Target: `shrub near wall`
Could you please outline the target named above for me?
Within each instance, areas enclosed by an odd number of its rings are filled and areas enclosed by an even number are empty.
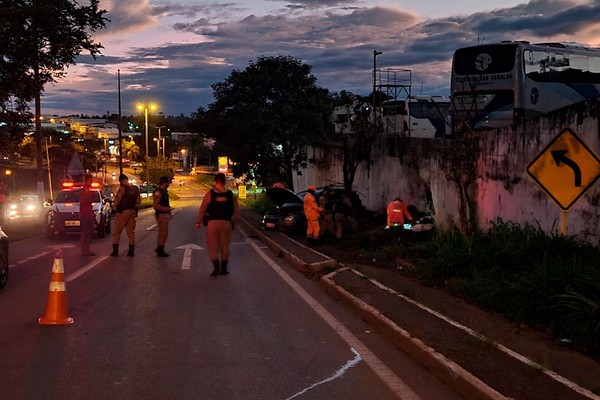
[[[448,287],[462,295],[469,301],[488,310],[503,314],[513,321],[548,330],[557,338],[569,340],[580,349],[600,355],[600,269],[599,264],[600,252],[598,248],[571,238],[546,234],[536,227],[505,223],[499,220],[485,233],[476,233],[465,235],[452,231],[439,234],[432,243],[432,257],[422,264],[419,269],[420,278],[431,284]]]

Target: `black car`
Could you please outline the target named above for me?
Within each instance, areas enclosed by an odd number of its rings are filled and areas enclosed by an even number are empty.
[[[3,232],[0,227],[0,290],[7,284],[9,273],[9,264],[8,259],[9,243],[7,235]]]
[[[276,207],[266,212],[262,218],[261,225],[263,229],[270,229],[284,231],[292,231],[302,229],[306,223],[303,207],[303,199],[290,190],[283,188],[270,188],[266,190],[267,196],[275,203]]]

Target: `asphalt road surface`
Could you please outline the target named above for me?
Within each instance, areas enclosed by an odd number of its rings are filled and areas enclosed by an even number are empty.
[[[159,258],[154,254],[157,232],[153,212],[145,211],[138,216],[136,257],[126,257],[126,236],[123,232],[119,257],[110,257],[112,238],[92,240],[93,257],[80,257],[78,235],[49,240],[39,232],[26,239],[11,242],[10,254],[11,274],[8,284],[0,293],[0,398],[5,399],[409,399],[459,399],[448,388],[374,332],[370,327],[322,292],[317,283],[306,278],[273,254],[249,232],[236,228],[231,245],[230,275],[211,278],[212,267],[205,250],[204,229],[196,233],[194,226],[203,191],[190,180],[183,185],[173,185],[171,191],[181,191],[182,200],[177,201],[166,249],[171,257]],[[75,320],[72,325],[42,326],[37,323],[45,310],[52,266],[56,259],[56,251],[62,252],[69,316]]]

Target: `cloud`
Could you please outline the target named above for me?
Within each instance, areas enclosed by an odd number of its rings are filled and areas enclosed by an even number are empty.
[[[178,4],[152,5],[146,0],[129,0],[125,6],[118,0],[111,0],[112,12],[120,18],[112,23],[112,32],[122,29],[140,29],[160,21],[160,34],[166,36],[170,33],[198,39],[192,43],[176,43],[166,39],[160,45],[131,47],[125,55],[101,57],[94,62],[89,56],[79,58],[79,67],[56,89],[49,88],[45,98],[55,106],[83,107],[85,103],[100,108],[96,113],[115,110],[114,89],[116,69],[121,68],[124,105],[148,96],[162,105],[161,109],[168,114],[188,114],[213,101],[211,85],[224,80],[234,69],[243,70],[250,62],[260,56],[290,55],[312,66],[319,85],[332,91],[349,90],[358,94],[368,95],[372,88],[373,49],[384,53],[376,59],[378,68],[400,72],[410,70],[414,93],[436,94],[448,95],[452,53],[460,47],[503,40],[560,41],[583,41],[593,45],[600,43],[600,0],[586,1],[564,0],[533,0],[521,5],[466,15],[458,15],[434,19],[423,19],[398,7],[377,7],[361,6],[355,1],[298,0],[289,2],[273,1],[283,7],[260,14],[243,8],[242,3],[200,4]],[[94,81],[99,89],[92,94]],[[78,96],[85,97],[85,102],[76,100]]]
[[[121,34],[139,31],[143,30],[158,24],[157,15],[161,14],[155,8],[151,6],[149,0],[103,0],[100,4],[100,8],[108,11],[106,16],[110,21],[107,25],[107,34]]]

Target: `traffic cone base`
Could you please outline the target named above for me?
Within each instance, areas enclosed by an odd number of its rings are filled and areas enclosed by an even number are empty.
[[[67,312],[68,306],[67,307],[66,286],[64,280],[64,269],[61,252],[57,251],[55,259],[53,264],[46,308],[44,316],[40,317],[37,322],[41,325],[62,325],[71,324],[74,322],[73,318],[69,317]]]

